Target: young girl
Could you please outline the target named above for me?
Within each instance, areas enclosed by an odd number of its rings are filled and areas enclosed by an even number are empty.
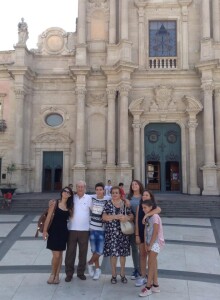
[[[44,226],[43,235],[43,239],[47,241],[47,248],[52,251],[52,269],[51,274],[47,282],[49,284],[57,284],[60,282],[59,275],[62,263],[62,259],[63,251],[66,250],[66,247],[68,235],[67,222],[69,218],[73,216],[73,193],[71,188],[65,187],[61,192],[61,198],[58,202],[56,209],[55,206],[57,201],[53,201],[49,205],[49,209],[47,217]],[[55,209],[53,220],[49,229],[48,228],[49,223],[55,207]]]
[[[148,190],[144,190],[142,197],[138,206],[137,205],[135,224],[135,239],[136,243],[139,247],[140,268],[140,274],[141,276],[136,279],[135,286],[139,287],[145,284],[146,282],[146,271],[147,257],[147,253],[145,250],[145,239],[144,235],[145,223],[145,218],[151,216],[155,214],[159,214],[161,211],[160,207],[157,206],[152,192]],[[150,211],[146,216],[143,210],[142,203],[146,200],[152,200],[153,202],[153,206],[152,211]]]
[[[153,292],[160,292],[158,281],[157,260],[157,256],[161,249],[165,244],[164,240],[162,224],[161,219],[157,213],[152,216],[146,219],[145,232],[145,249],[148,255],[148,274],[147,283],[145,287],[141,290],[140,297],[144,297],[149,295]],[[145,200],[142,204],[143,210],[145,215],[152,211],[155,204],[152,200]]]

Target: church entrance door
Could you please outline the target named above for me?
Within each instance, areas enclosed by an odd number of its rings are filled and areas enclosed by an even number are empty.
[[[49,152],[51,151],[46,151],[44,152],[43,153],[43,175],[42,190],[45,192],[49,192],[60,191],[62,188],[63,167],[63,152],[59,151]]]
[[[173,123],[151,123],[145,127],[145,184],[148,189],[157,191],[166,192],[181,191],[181,132],[180,128],[177,124]]]

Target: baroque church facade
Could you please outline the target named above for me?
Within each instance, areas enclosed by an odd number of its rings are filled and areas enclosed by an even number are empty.
[[[57,27],[49,28],[39,35],[37,49],[27,49],[28,28],[23,18],[18,27],[18,41],[13,51],[0,51],[0,167],[1,185],[7,182],[6,168],[12,162],[16,164],[16,171],[14,177],[18,192],[58,191],[63,186],[82,180],[87,181],[87,189],[92,191],[96,182],[111,179],[112,184],[124,183],[127,190],[132,179],[140,179],[150,190],[164,192],[178,192],[188,194],[219,195],[220,173],[220,43],[220,0],[79,0],[78,5],[78,18],[75,32],[69,32]]]

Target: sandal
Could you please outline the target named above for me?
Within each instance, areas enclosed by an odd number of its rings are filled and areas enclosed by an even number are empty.
[[[47,281],[48,284],[53,284],[54,282],[54,278],[55,278],[53,274],[52,273]]]
[[[117,282],[117,276],[112,276],[111,281],[112,284],[116,284]]]
[[[54,284],[59,284],[60,282],[59,276],[55,276],[53,283]]]
[[[127,283],[127,278],[124,276],[120,275],[121,277],[121,282],[125,284]]]

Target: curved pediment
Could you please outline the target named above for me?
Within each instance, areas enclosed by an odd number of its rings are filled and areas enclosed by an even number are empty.
[[[39,144],[49,144],[53,143],[60,144],[69,144],[73,142],[70,138],[69,136],[64,135],[60,133],[44,133],[40,135],[35,138],[34,143]]]
[[[129,106],[129,111],[133,114],[137,114],[137,113],[141,115],[144,110],[142,109],[142,105],[144,98],[145,97],[141,97],[141,98],[136,99],[131,102]]]
[[[203,106],[201,102],[194,97],[190,96],[185,96],[184,95],[183,100],[186,106],[186,110],[188,113],[192,112],[197,114],[201,111],[203,110]]]

